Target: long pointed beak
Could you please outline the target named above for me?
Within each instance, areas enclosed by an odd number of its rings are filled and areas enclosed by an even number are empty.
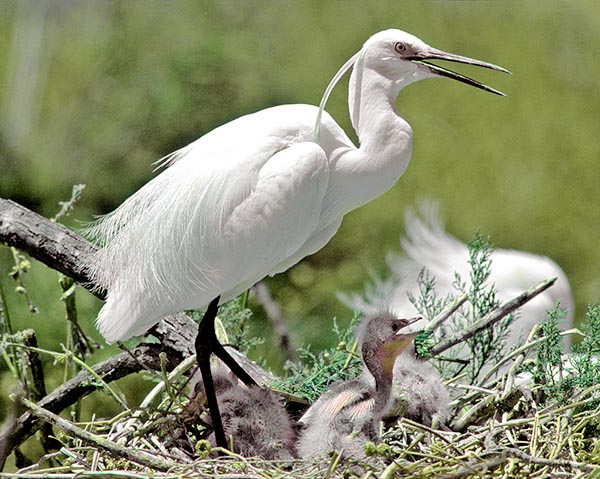
[[[436,75],[454,79],[464,83],[501,96],[505,96],[505,94],[478,81],[464,75],[457,73],[445,68],[428,62],[425,60],[442,60],[478,66],[509,74],[512,72],[494,64],[449,53],[439,50],[430,47],[427,51],[420,53],[408,58],[409,60],[423,65]]]

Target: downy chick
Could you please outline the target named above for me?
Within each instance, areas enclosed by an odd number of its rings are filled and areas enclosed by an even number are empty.
[[[283,460],[297,457],[295,446],[297,437],[291,421],[279,398],[268,388],[256,385],[246,386],[242,383],[221,364],[213,369],[213,375],[219,408],[226,438],[233,451],[245,457],[258,457],[269,460]],[[203,394],[203,386],[200,380],[195,388],[197,395]],[[214,433],[207,437],[212,446],[216,446]]]
[[[359,326],[357,333],[364,365],[362,375],[358,378],[333,384],[309,409],[300,420],[300,424],[304,426],[298,445],[298,452],[301,457],[314,456],[332,449],[341,450],[343,456],[361,459],[365,458],[364,446],[367,441],[377,442],[379,438],[380,421],[389,408],[392,388],[393,370],[395,359],[412,341],[418,332],[404,333],[402,329],[420,318],[399,319],[388,313],[380,313],[374,316],[366,317]]]

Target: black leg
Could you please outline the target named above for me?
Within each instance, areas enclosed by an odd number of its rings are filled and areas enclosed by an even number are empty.
[[[198,332],[195,343],[196,354],[198,363],[202,377],[209,410],[215,435],[216,444],[220,447],[227,448],[227,444],[220,414],[210,366],[210,356],[214,348],[214,344],[219,344],[216,337],[214,329],[214,321],[217,313],[219,296],[210,303],[206,312],[199,325]]]
[[[234,375],[248,386],[257,384],[255,380],[245,371],[218,341],[216,341],[213,346],[213,353],[227,365]]]

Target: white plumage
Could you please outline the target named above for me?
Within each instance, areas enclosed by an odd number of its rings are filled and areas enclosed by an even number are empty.
[[[391,253],[387,259],[391,274],[388,279],[367,290],[366,294],[341,298],[347,304],[362,311],[376,311],[383,303],[398,315],[412,315],[418,313],[409,299],[409,295],[418,296],[418,276],[423,268],[435,276],[437,297],[444,298],[448,293],[458,294],[453,285],[455,278],[454,273],[458,272],[463,280],[469,282],[469,255],[468,246],[446,232],[439,215],[437,203],[425,202],[422,206],[420,215],[409,209],[406,213],[406,236],[401,239],[403,254]],[[569,282],[564,272],[554,261],[547,257],[517,250],[495,249],[491,255],[491,272],[488,282],[496,287],[498,301],[505,302],[546,279],[557,278],[554,285],[521,307],[517,321],[513,324],[506,342],[507,347],[516,344],[520,338],[525,338],[536,323],[544,319],[546,311],[551,310],[558,301],[566,313],[561,325],[561,329],[568,329],[572,326],[574,302]],[[425,327],[423,321],[411,327]]]
[[[423,78],[446,76],[494,93],[498,92],[475,81],[423,61],[432,58],[462,62],[506,72],[500,67],[442,52],[430,47],[415,37],[399,30],[386,30],[372,36],[334,78],[327,90],[321,108],[305,105],[278,106],[239,118],[210,132],[166,159],[166,169],[91,229],[103,247],[88,264],[94,282],[108,291],[106,303],[98,315],[97,326],[109,343],[143,333],[167,314],[181,310],[201,308],[220,294],[222,302],[237,295],[264,277],[284,271],[306,256],[321,249],[337,231],[344,215],[388,190],[404,172],[411,157],[412,129],[395,111],[395,100],[401,88]],[[357,149],[336,122],[321,109],[337,80],[350,66],[354,66],[349,87],[349,106],[352,123],[361,142]]]

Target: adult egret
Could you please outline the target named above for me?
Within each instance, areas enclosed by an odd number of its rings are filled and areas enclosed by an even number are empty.
[[[247,385],[254,382],[224,350],[215,337],[213,323],[219,302],[230,300],[266,276],[282,272],[324,246],[337,231],[345,214],[389,190],[404,172],[411,157],[412,129],[396,112],[395,101],[400,89],[420,79],[443,76],[501,95],[498,91],[460,74],[426,62],[430,59],[447,60],[508,72],[501,67],[434,49],[415,37],[400,30],[391,29],[374,34],[337,73],[326,90],[320,107],[299,104],[273,107],[231,121],[163,159],[165,170],[91,228],[102,247],[88,265],[94,282],[108,291],[106,302],[98,316],[97,327],[108,343],[142,334],[168,313],[210,305],[200,325],[196,343],[199,362],[207,387],[208,402],[220,447],[226,445],[212,385],[208,356],[214,351]],[[331,90],[349,68],[354,66],[350,80],[349,101],[351,121],[361,143],[358,149],[334,120],[323,109]]]
[[[393,372],[395,361],[399,354],[408,347],[418,332],[405,333],[404,328],[421,318],[399,319],[388,313],[380,313],[364,318],[357,331],[362,358],[364,363],[363,374],[358,378],[335,383],[312,405],[299,421],[303,427],[298,444],[298,451],[301,457],[309,457],[324,453],[332,449],[341,450],[346,457],[365,458],[364,446],[367,441],[377,441],[379,437],[379,423],[391,404]]]
[[[436,292],[440,298],[457,293],[453,285],[455,281],[455,272],[459,273],[463,281],[470,282],[469,252],[467,245],[445,232],[436,203],[430,201],[422,203],[419,215],[409,208],[406,213],[405,237],[400,240],[404,254],[391,254],[388,260],[391,274],[388,279],[378,284],[376,288],[366,292],[363,296],[341,297],[342,301],[353,308],[367,312],[377,311],[383,303],[397,314],[406,315],[419,314],[409,299],[409,295],[418,296],[419,288],[417,279],[423,267],[435,277]],[[544,319],[546,311],[550,310],[559,302],[566,314],[560,325],[561,329],[572,328],[574,301],[568,278],[560,267],[551,258],[527,252],[509,249],[495,249],[491,255],[491,269],[488,281],[495,286],[497,299],[502,302],[512,299],[522,292],[549,278],[558,278],[553,286],[519,308],[519,314],[506,339],[506,352],[522,338],[526,338],[535,324]],[[418,327],[426,326],[422,322]]]

